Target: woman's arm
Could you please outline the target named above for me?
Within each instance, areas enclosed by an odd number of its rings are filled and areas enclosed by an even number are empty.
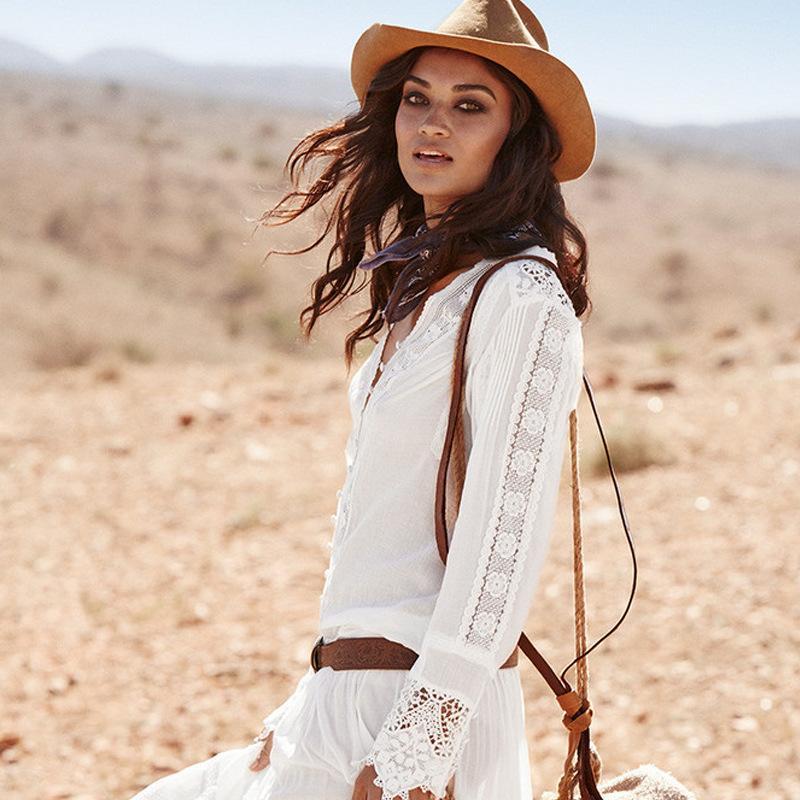
[[[442,798],[467,740],[468,726],[485,688],[514,649],[527,617],[549,542],[567,434],[569,412],[576,404],[581,383],[583,356],[581,326],[559,285],[556,291],[545,266],[528,261],[527,270],[537,273],[535,281],[517,281],[498,320],[493,324],[467,375],[466,404],[471,440],[460,507],[453,530],[442,586],[420,653],[364,764],[372,764],[377,774],[373,783],[383,789],[381,800],[408,799],[410,789],[418,788]]]

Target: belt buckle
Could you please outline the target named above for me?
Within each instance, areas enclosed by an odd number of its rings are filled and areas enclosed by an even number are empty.
[[[319,649],[323,643],[323,636],[320,636],[315,643],[313,647],[311,652],[310,661],[311,665],[316,673],[321,667],[319,660]]]

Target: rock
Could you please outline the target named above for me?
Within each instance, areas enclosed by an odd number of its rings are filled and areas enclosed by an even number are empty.
[[[654,379],[635,382],[632,387],[635,391],[639,391],[643,392],[648,391],[672,391],[676,389],[676,383],[670,379]]]
[[[21,737],[19,735],[11,733],[7,733],[3,734],[0,734],[0,754],[7,750],[15,747],[21,741]]]

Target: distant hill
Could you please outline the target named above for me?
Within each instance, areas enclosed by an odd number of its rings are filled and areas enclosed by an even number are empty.
[[[677,125],[661,127],[644,125],[620,118],[598,114],[598,136],[620,145],[629,142],[652,148],[715,153],[716,157],[745,158],[764,165],[800,170],[800,118],[781,118],[711,125]]]
[[[0,37],[0,69],[16,71],[54,72],[63,71],[65,67],[62,63],[36,49],[9,39]]]
[[[107,48],[94,51],[71,62],[61,62],[34,49],[7,39],[0,39],[0,70],[24,71],[117,81],[191,93],[260,101],[306,111],[337,112],[354,99],[347,74],[339,69],[285,65],[257,67],[229,64],[198,64],[176,60],[155,51],[141,48]]]
[[[51,73],[100,80],[111,80],[189,93],[259,101],[301,111],[321,112],[327,114],[342,112],[355,101],[347,73],[340,69],[287,65],[258,67],[223,63],[201,64],[179,61],[152,50],[140,48],[108,48],[97,50],[69,63],[57,60],[33,48],[12,40],[0,38],[0,69],[22,72]],[[800,169],[800,119],[791,118],[713,125],[650,126],[603,114],[597,114],[598,132],[602,142],[613,147],[635,144],[662,151],[686,152],[706,152],[717,157],[751,160],[756,163],[783,169]]]
[[[342,70],[297,66],[266,66],[260,67],[226,64],[197,64],[178,61],[153,51],[142,49],[109,48],[93,52],[64,67],[71,74],[100,79],[112,79],[170,89],[242,99],[257,100],[303,110],[329,111],[338,110],[355,98],[346,74]]]

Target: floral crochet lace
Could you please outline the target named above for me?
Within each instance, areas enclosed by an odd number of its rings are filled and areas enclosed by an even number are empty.
[[[360,768],[367,764],[375,765],[377,776],[373,783],[383,789],[382,797],[409,799],[409,789],[415,787],[437,794],[440,786],[444,787],[451,776],[451,764],[458,760],[467,740],[465,724],[471,712],[467,705],[455,697],[411,679],[404,685],[399,700],[376,739],[373,751],[360,761]]]
[[[564,340],[569,331],[569,321],[551,304],[542,311],[540,336],[531,341],[525,368],[520,378],[511,413],[504,457],[503,479],[496,489],[493,514],[487,530],[469,601],[462,618],[459,637],[463,642],[495,653],[498,639],[508,619],[504,612],[517,590],[522,562],[519,557],[527,548],[531,533],[530,526],[525,524],[526,512],[535,513],[549,455],[546,434],[554,424],[553,416],[557,407],[552,398],[562,366]]]

